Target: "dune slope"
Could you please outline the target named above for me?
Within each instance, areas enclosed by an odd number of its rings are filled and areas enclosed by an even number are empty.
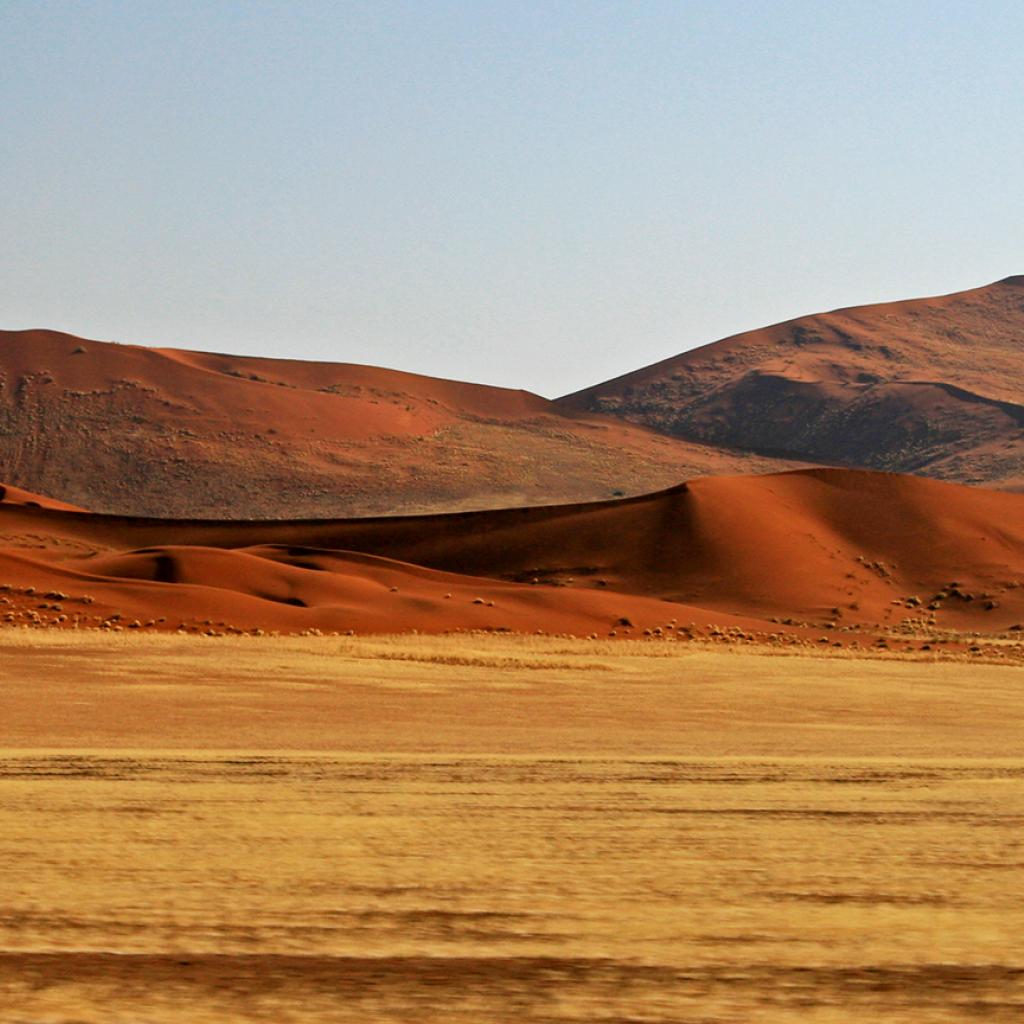
[[[217,618],[248,627],[382,630],[487,628],[607,631],[623,616],[637,625],[661,625],[667,620],[761,622],[784,618],[815,629],[926,624],[1001,633],[1024,621],[1024,496],[896,475],[844,470],[810,470],[776,475],[704,479],[635,499],[586,504],[391,518],[254,522],[135,519],[0,503],[0,584],[90,595],[128,616],[151,619]]]
[[[664,487],[684,477],[721,472],[759,472],[782,466],[778,461],[676,440],[614,418],[567,409],[527,392],[454,382],[364,366],[239,357],[89,341],[52,331],[0,332],[0,478],[10,484],[58,495],[97,511],[144,515],[288,518],[299,516],[347,516],[596,499]]]
[[[9,485],[0,484],[0,503],[13,504],[68,511],[86,511],[80,507],[23,489]]]
[[[566,408],[612,413],[687,440],[727,445],[762,454],[781,454],[810,461],[914,473],[961,482],[1024,490],[1024,277],[1011,277],[992,285],[946,296],[850,308],[802,318],[742,334],[699,348],[559,400]]]

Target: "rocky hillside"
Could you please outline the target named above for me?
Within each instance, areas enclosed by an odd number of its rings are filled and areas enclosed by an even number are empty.
[[[911,473],[968,483],[1024,490],[1024,276],[1009,278],[986,287],[945,296],[851,308],[802,318],[715,342],[559,400],[566,409],[612,414],[681,439],[816,462]]]

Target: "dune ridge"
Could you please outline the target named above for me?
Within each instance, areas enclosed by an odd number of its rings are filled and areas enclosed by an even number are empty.
[[[15,589],[86,592],[126,618],[163,619],[168,627],[201,618],[237,623],[241,628],[394,631],[475,628],[609,633],[629,619],[629,629],[692,622],[842,630],[919,626],[1002,633],[1024,620],[1024,495],[875,472],[819,469],[755,477],[722,477],[698,480],[640,497],[593,503],[446,514],[336,520],[216,521],[140,519],[0,502],[0,581]]]
[[[16,504],[21,505],[67,511],[76,511],[83,512],[87,510],[74,505],[27,490],[9,485],[0,484],[0,503]]]

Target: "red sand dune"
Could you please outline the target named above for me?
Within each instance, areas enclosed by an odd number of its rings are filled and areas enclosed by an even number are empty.
[[[86,511],[80,507],[9,485],[0,484],[0,503],[4,503],[22,505],[68,511]]]
[[[612,413],[687,440],[726,445],[763,454],[781,454],[810,461],[915,473],[960,482],[1024,489],[1024,277],[1011,277],[989,286],[940,297],[857,307],[806,317],[729,337],[560,399],[565,408]]]
[[[210,618],[244,628],[403,631],[474,627],[607,633],[621,616],[642,627],[668,622],[762,623],[787,617],[816,628],[869,627],[933,618],[939,626],[999,633],[1024,620],[1024,495],[970,488],[904,476],[843,470],[810,470],[769,476],[705,479],[634,499],[599,503],[392,518],[258,522],[135,519],[0,503],[0,584],[65,592],[62,614],[120,613],[127,619],[166,618],[168,626]],[[85,593],[95,598],[95,608],[74,603]]]
[[[98,511],[152,515],[287,518],[302,515],[347,516],[594,499],[651,490],[694,475],[786,468],[781,462],[672,439],[612,417],[576,412],[527,392],[455,382],[365,366],[240,357],[88,341],[55,331],[0,332],[0,479],[35,490],[54,493]]]

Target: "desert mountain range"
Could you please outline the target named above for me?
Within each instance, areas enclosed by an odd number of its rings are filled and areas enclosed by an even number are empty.
[[[729,337],[561,399],[566,408],[611,413],[682,439],[827,464],[866,467],[1010,489],[1024,489],[1024,275],[983,287],[940,297],[855,307],[802,318]]]
[[[875,468],[1011,489],[1024,489],[1024,276],[950,296],[853,308],[803,318],[719,341],[554,402],[528,392],[451,381],[366,366],[243,357],[91,341],[48,330],[0,332],[0,480],[102,512],[141,515],[265,518],[374,515],[588,501],[651,492],[700,476],[779,471],[814,464]]]

